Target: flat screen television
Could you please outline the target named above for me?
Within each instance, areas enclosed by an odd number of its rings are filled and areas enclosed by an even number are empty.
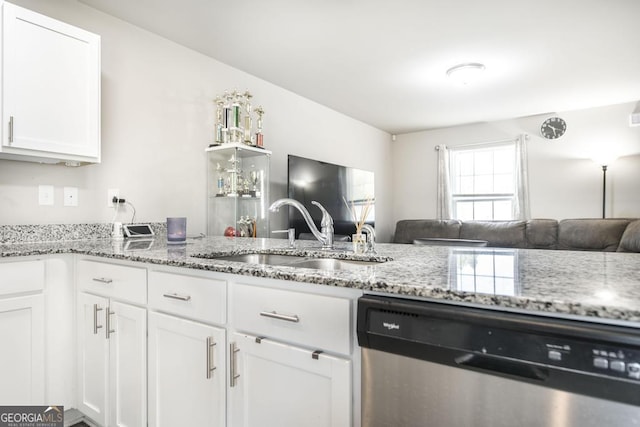
[[[356,229],[353,216],[343,200],[355,208],[356,213],[359,219],[367,200],[375,198],[374,185],[374,173],[358,169],[301,157],[288,155],[288,197],[301,202],[309,212],[319,230],[322,216],[321,210],[310,201],[317,201],[330,213],[334,221],[334,232],[337,241],[353,235]],[[288,226],[296,230],[296,238],[300,238],[300,233],[312,233],[297,208],[289,207]],[[366,224],[375,225],[375,204],[373,204],[366,219]]]

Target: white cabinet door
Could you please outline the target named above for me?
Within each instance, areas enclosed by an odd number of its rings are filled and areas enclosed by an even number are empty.
[[[108,299],[81,292],[78,296],[78,344],[79,348],[78,357],[78,409],[104,427],[107,421],[108,399],[107,387],[108,382],[109,342],[106,338],[105,312],[108,308]]]
[[[0,355],[0,401],[2,405],[43,405],[45,388],[44,377],[44,299],[43,294],[5,299],[0,299],[0,341],[2,348]]]
[[[225,426],[225,417],[226,399],[225,395],[226,381],[225,373],[226,359],[225,330],[196,322],[154,312],[149,312],[148,345],[149,387],[149,426],[167,427],[182,426]]]
[[[347,427],[351,426],[352,418],[351,414],[352,398],[351,364],[349,360],[330,356],[323,353],[314,358],[311,351],[265,339],[260,340],[253,336],[235,333],[230,341],[237,350],[230,361],[230,376],[237,376],[230,384],[230,425],[237,427],[245,426],[278,427]]]
[[[147,357],[146,334],[147,330],[146,313],[145,309],[118,302],[110,302],[110,315],[108,324],[110,327],[109,340],[109,426],[146,426],[147,422]]]
[[[78,388],[79,394],[78,409],[102,426],[146,426],[146,310],[126,304],[111,301],[106,298],[85,293],[79,293],[78,334],[79,355],[78,362]]]
[[[100,162],[100,37],[81,29],[6,2],[3,5],[2,50],[2,121],[3,137],[0,151],[11,154],[46,157],[52,159]]]

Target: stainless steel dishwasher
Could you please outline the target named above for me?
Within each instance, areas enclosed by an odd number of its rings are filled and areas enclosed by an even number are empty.
[[[389,297],[365,295],[358,302],[358,339],[362,349],[362,426],[367,427],[490,427],[561,427],[605,427],[640,426],[640,328],[603,324]]]

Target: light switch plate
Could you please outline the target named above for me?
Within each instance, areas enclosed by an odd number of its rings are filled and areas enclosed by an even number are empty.
[[[78,188],[76,187],[64,187],[64,206],[71,206],[73,207],[78,206]]]
[[[50,185],[39,185],[38,190],[38,195],[39,205],[46,206],[50,206],[54,205],[54,186]]]

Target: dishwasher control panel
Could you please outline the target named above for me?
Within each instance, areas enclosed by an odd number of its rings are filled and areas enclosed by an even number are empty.
[[[423,308],[416,312],[410,308],[395,310],[374,308],[367,310],[366,331],[359,331],[359,337],[374,341],[377,337],[395,340],[403,346],[421,345],[510,360],[525,362],[593,375],[602,376],[640,383],[640,330],[568,320],[504,313],[478,309],[460,308],[441,310],[437,304],[432,304],[427,314]],[[424,357],[428,359],[433,352],[425,352]]]
[[[595,344],[591,342],[565,338],[558,338],[550,339],[543,336],[537,338],[544,343],[544,355],[543,360],[534,357],[531,361],[595,374],[640,381],[640,350],[618,345]]]

